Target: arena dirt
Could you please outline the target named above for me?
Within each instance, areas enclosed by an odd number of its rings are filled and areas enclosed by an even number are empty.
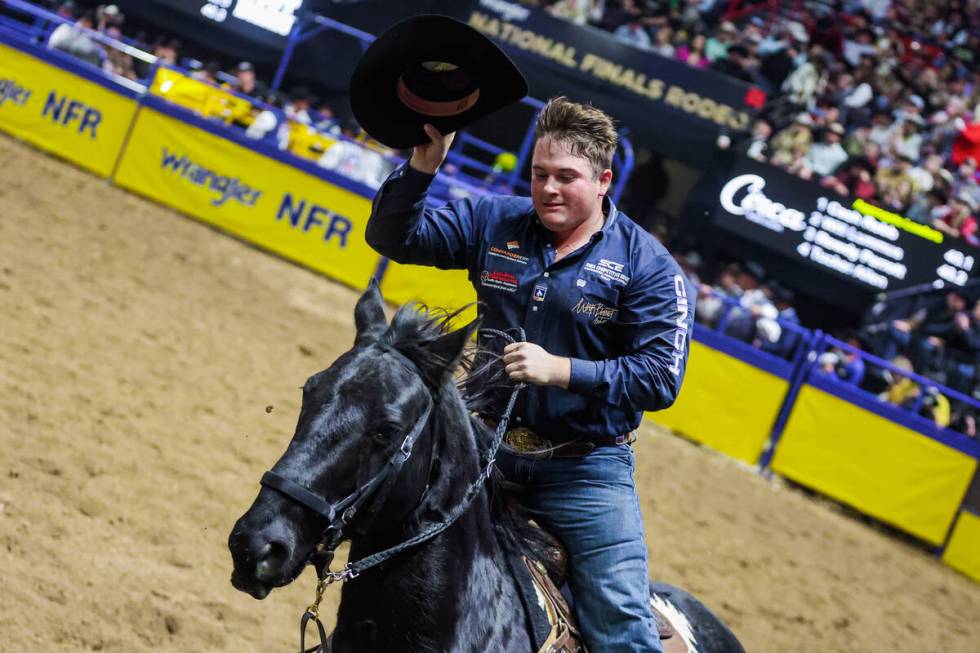
[[[311,573],[261,602],[232,590],[226,538],[231,526],[254,498],[259,477],[281,452],[291,434],[305,376],[325,366],[351,344],[354,292],[118,189],[12,139],[0,138],[0,559],[0,650],[141,652],[296,651],[298,616],[313,594]],[[750,652],[977,652],[980,640],[980,587],[925,554],[800,495],[766,482],[743,467],[648,425],[638,443],[638,472],[655,576],[698,594],[730,624]],[[338,595],[334,589],[327,598],[326,613],[333,615]]]

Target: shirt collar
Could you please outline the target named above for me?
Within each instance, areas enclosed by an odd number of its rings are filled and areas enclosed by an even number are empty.
[[[605,217],[602,227],[598,233],[604,238],[618,218],[619,211],[607,194],[603,199],[602,203],[602,207]],[[543,231],[545,230],[540,221],[532,205],[532,207],[528,215],[529,221]]]

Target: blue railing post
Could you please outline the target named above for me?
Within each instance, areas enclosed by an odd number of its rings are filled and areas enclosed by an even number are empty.
[[[534,142],[535,120],[531,120],[517,155],[517,162],[514,168],[508,177],[508,185],[512,188],[516,188],[517,182],[522,173]]]
[[[296,44],[301,40],[301,31],[304,20],[301,16],[294,23],[292,27],[285,47],[274,77],[271,84],[270,90],[274,92],[278,91],[284,78],[285,73],[289,66]]]
[[[793,371],[790,378],[790,385],[773,425],[768,441],[760,457],[758,464],[758,472],[763,475],[768,472],[779,442],[803,385],[809,377],[809,373],[816,362],[827,336],[819,329],[812,333],[806,341],[807,346],[800,347],[799,352],[794,361]]]

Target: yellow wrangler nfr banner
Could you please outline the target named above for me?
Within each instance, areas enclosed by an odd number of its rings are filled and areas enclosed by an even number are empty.
[[[977,468],[976,459],[936,440],[814,387],[803,386],[775,453],[771,467],[777,473],[858,509],[862,512],[894,525],[928,542],[938,545],[942,543]]]
[[[0,44],[0,129],[68,160],[103,177],[110,175],[124,145],[125,138],[137,108],[137,102],[96,83],[72,74],[16,49]]]
[[[357,288],[366,286],[380,258],[364,241],[364,232],[372,202],[363,196],[145,106],[138,117],[115,179],[116,183],[211,224],[258,245]]]

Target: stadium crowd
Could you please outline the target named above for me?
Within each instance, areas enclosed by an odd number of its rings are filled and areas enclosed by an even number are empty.
[[[750,133],[741,140],[749,156],[818,182],[835,192],[865,199],[950,235],[961,236],[974,247],[980,246],[980,66],[980,4],[974,0],[850,0],[831,2],[732,3],[726,0],[525,0],[559,17],[607,30],[618,39],[652,53],[730,76],[765,90],[770,99]]]

